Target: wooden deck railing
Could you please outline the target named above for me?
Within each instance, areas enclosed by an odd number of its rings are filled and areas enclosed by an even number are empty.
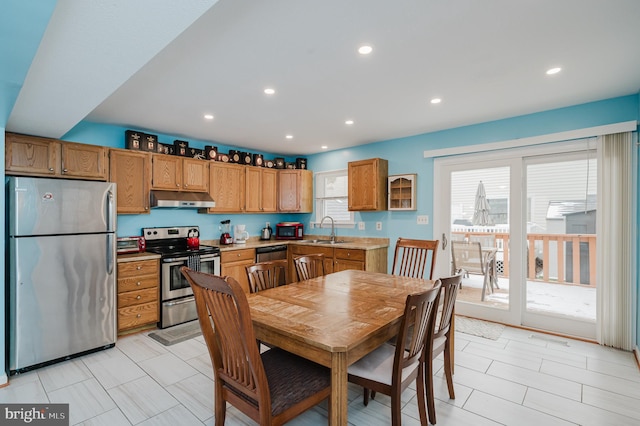
[[[552,234],[530,233],[527,237],[528,246],[527,279],[555,283],[560,283],[596,287],[596,234]],[[465,239],[469,241],[479,241],[484,246],[494,246],[498,248],[498,257],[502,264],[502,276],[509,277],[509,234],[500,232],[495,233],[455,231],[451,233],[454,239]],[[582,274],[583,270],[588,271]]]

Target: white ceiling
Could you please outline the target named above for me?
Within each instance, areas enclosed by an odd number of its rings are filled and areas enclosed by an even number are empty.
[[[193,0],[189,1],[159,0],[86,2],[60,0],[8,121],[7,130],[59,138],[82,120],[120,125],[129,128],[289,155],[319,153],[323,144],[330,150],[521,115],[635,93],[640,90],[640,0],[321,0]],[[374,50],[368,57],[357,54],[360,44],[370,44]],[[555,65],[563,68],[559,74],[549,77],[544,72]],[[264,87],[275,87],[275,96],[264,95]],[[442,104],[430,105],[432,97],[442,97]],[[211,122],[202,118],[206,112],[216,116]],[[348,119],[354,120],[352,127],[343,123]]]

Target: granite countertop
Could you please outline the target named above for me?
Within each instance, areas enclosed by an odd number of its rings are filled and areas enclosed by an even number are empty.
[[[343,237],[339,236],[338,240],[344,240],[347,242],[332,244],[319,244],[310,240],[319,239],[328,239],[328,236],[322,235],[305,235],[304,240],[276,240],[272,238],[271,240],[261,240],[257,237],[248,239],[247,243],[226,245],[221,245],[218,240],[201,240],[201,244],[219,247],[221,251],[229,251],[243,249],[252,249],[269,246],[294,244],[299,245],[312,245],[326,247],[342,248],[353,249],[370,250],[389,247],[389,238],[383,238],[353,237],[347,236]]]
[[[117,255],[117,263],[149,260],[160,259],[161,256],[159,254],[148,252],[142,252],[140,253],[121,254]]]

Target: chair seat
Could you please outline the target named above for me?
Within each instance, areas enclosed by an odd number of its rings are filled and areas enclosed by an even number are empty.
[[[374,381],[392,386],[392,377],[394,358],[396,349],[395,346],[388,343],[386,343],[348,367],[348,373],[365,379]],[[419,365],[419,359],[416,360],[403,369],[402,378],[403,382]]]
[[[330,386],[330,370],[325,367],[278,348],[273,348],[261,354],[267,378],[272,400],[272,415],[276,416],[290,407],[317,393]]]

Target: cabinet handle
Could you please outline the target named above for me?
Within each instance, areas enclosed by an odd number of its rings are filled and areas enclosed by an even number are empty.
[[[240,257],[242,255],[238,254],[237,253],[237,257]]]
[[[136,267],[137,270],[141,270],[142,268],[140,265]]]
[[[180,187],[180,184],[176,184],[177,187]]]
[[[142,299],[141,298],[141,295],[139,295],[135,298],[138,300]]]
[[[64,168],[63,170],[63,174],[64,173],[68,172],[68,169]]]
[[[50,171],[52,171],[53,173],[54,169],[55,168],[50,167],[49,170]]]
[[[347,253],[348,258],[350,255],[350,253]]]
[[[141,318],[141,314],[137,314],[136,318],[137,316],[137,318]]]
[[[141,284],[141,282],[139,281],[135,284],[138,286],[142,285]]]
[[[188,184],[185,184],[184,187],[187,188],[188,186]]]

